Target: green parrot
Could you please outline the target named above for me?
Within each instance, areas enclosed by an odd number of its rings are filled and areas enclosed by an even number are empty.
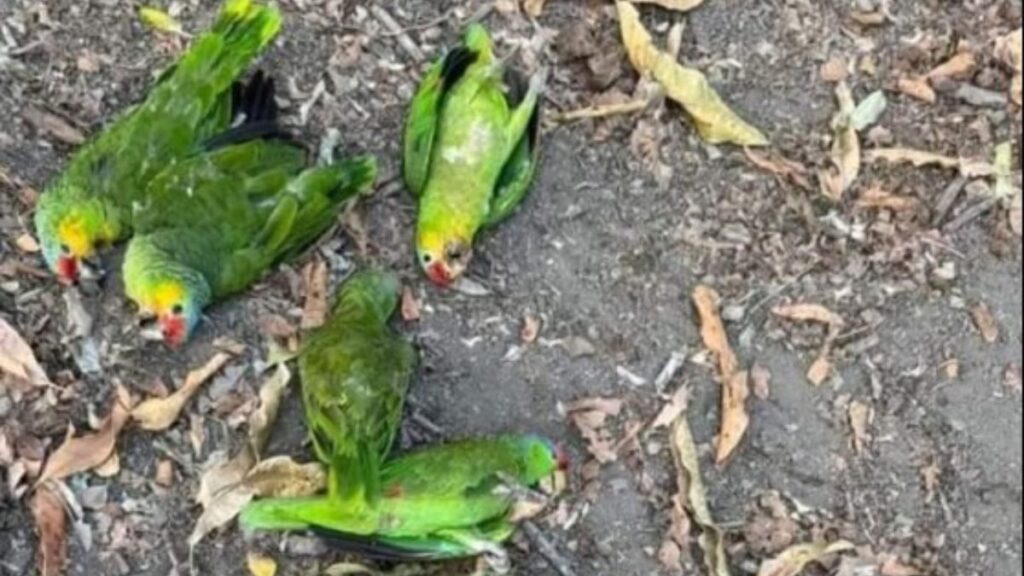
[[[36,230],[46,263],[63,283],[74,283],[82,276],[94,275],[96,247],[129,238],[133,227],[133,204],[143,200],[148,182],[165,168],[203,148],[206,142],[229,129],[254,135],[269,128],[259,111],[245,106],[265,101],[257,95],[263,90],[262,75],[246,91],[235,81],[278,33],[282,20],[277,9],[253,4],[252,0],[226,0],[212,28],[193,42],[189,50],[161,76],[143,101],[123,114],[94,139],[76,152],[65,170],[40,197],[35,214]]]
[[[534,436],[507,436],[489,440],[471,440],[426,448],[391,460],[382,467],[380,475],[381,497],[374,506],[352,509],[331,496],[306,498],[261,500],[247,505],[239,518],[245,530],[311,530],[341,550],[383,560],[439,560],[475,556],[485,553],[501,554],[501,544],[514,533],[514,508],[524,487],[533,487],[559,470],[567,470],[568,462],[563,452],[548,440]]]
[[[140,316],[157,321],[159,330],[144,330],[144,335],[177,346],[188,340],[197,325],[204,307],[247,288],[275,264],[295,255],[322,235],[334,222],[345,201],[369,188],[376,177],[376,160],[365,157],[305,170],[305,151],[292,141],[258,138],[244,143],[232,143],[173,165],[150,182],[145,200],[135,206],[135,235],[129,243],[122,268],[126,295],[139,306]]]
[[[421,83],[410,107],[404,133],[404,177],[407,187],[418,200],[418,217],[416,238],[417,258],[427,277],[436,284],[447,287],[464,272],[471,258],[474,239],[479,230],[498,224],[512,214],[528,192],[536,170],[540,127],[540,101],[546,74],[539,74],[527,83],[522,76],[495,58],[487,31],[481,25],[470,25],[461,44],[432,66]]]
[[[376,504],[380,496],[380,465],[390,451],[401,421],[404,402],[417,360],[413,346],[392,332],[388,323],[398,304],[400,289],[398,280],[392,275],[374,271],[357,273],[343,285],[328,321],[308,338],[299,357],[299,365],[305,414],[316,454],[328,468],[329,490],[332,497],[354,511]]]

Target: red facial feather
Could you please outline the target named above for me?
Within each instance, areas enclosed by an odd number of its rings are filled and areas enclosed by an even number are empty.
[[[429,280],[441,287],[446,288],[450,286],[452,282],[451,274],[443,262],[437,261],[427,267],[426,274]]]
[[[60,255],[56,263],[56,271],[59,281],[65,284],[74,284],[78,279],[78,262],[76,258],[64,255]]]
[[[164,317],[160,321],[161,329],[165,343],[170,346],[175,347],[182,344],[185,336],[185,324],[182,318],[175,316]]]

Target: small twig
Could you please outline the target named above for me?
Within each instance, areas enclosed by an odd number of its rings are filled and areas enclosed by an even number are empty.
[[[947,215],[967,183],[967,179],[961,176],[957,178],[949,185],[945,189],[935,207],[936,211],[932,219],[932,226],[939,226],[946,219]]]
[[[532,521],[527,521],[522,524],[523,529],[527,536],[536,547],[538,551],[561,576],[576,576],[568,561],[560,555],[553,544],[547,539],[539,528]]]
[[[406,29],[401,26],[387,10],[379,5],[373,5],[369,9],[376,19],[388,29],[397,40],[401,48],[417,62],[424,60],[425,56],[417,43],[412,40]]]
[[[590,107],[573,111],[551,115],[551,119],[556,122],[570,122],[585,119],[591,119],[602,118],[617,115],[631,114],[645,110],[652,102],[648,99],[641,99],[630,102]]]
[[[991,197],[977,203],[966,210],[942,229],[946,234],[954,232],[993,209],[1001,200],[995,197]]]

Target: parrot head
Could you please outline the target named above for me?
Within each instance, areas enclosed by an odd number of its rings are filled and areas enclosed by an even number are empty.
[[[172,347],[177,347],[188,341],[202,317],[202,310],[209,299],[209,290],[205,281],[195,273],[187,274],[171,271],[149,275],[141,281],[141,286],[128,286],[131,282],[126,281],[126,290],[139,307],[140,323],[143,327],[142,335],[144,339],[162,341]]]
[[[421,266],[429,280],[443,288],[447,288],[465,272],[472,257],[472,242],[462,237],[436,234],[420,234],[418,240],[418,255]]]
[[[525,451],[527,483],[531,485],[535,484],[557,472],[567,472],[570,467],[570,461],[566,452],[549,439],[535,436],[528,436],[523,439],[522,445]]]
[[[362,311],[370,312],[382,322],[387,322],[397,307],[401,292],[401,286],[397,277],[389,273],[376,270],[367,270],[355,274],[345,281],[338,295],[334,310],[336,315],[345,316],[357,315]]]
[[[50,270],[56,274],[60,282],[69,285],[75,284],[81,279],[91,280],[101,278],[103,273],[95,256],[97,245],[112,241],[116,236],[115,226],[108,222],[101,207],[93,203],[55,206],[55,202],[47,202],[49,195],[44,194],[36,213],[36,227],[42,254]]]

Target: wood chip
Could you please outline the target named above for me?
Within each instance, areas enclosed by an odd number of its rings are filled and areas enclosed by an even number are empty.
[[[411,322],[420,321],[422,314],[421,310],[422,306],[421,302],[417,299],[413,291],[409,286],[403,287],[400,309],[402,319],[407,322]]]
[[[838,56],[834,56],[821,66],[820,73],[822,80],[829,83],[837,83],[847,79],[849,72],[848,63],[845,58]]]
[[[828,378],[831,374],[832,370],[832,365],[827,352],[823,352],[812,364],[809,369],[807,374],[807,378],[810,383],[816,387],[820,387]]]
[[[975,325],[985,342],[993,345],[999,341],[1000,331],[999,325],[987,304],[983,303],[979,303],[971,308],[971,314]]]
[[[921,101],[931,104],[936,102],[937,96],[934,90],[925,78],[916,77],[914,78],[900,78],[898,82],[898,87],[901,93]]]
[[[853,446],[858,454],[862,454],[866,448],[871,439],[868,429],[872,415],[872,410],[870,406],[857,400],[850,402],[849,411],[849,417],[851,428],[853,432]]]
[[[925,76],[930,80],[950,78],[957,79],[963,78],[973,71],[977,63],[975,56],[969,52],[961,52],[952,57],[951,59],[935,68]]]
[[[301,323],[301,329],[306,330],[311,330],[322,326],[326,320],[329,308],[327,291],[328,273],[327,265],[322,259],[317,259],[305,267],[303,274],[305,285],[305,301]]]

